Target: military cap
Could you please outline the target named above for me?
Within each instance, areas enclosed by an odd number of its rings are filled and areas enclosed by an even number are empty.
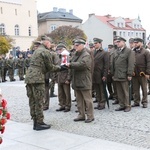
[[[134,42],[134,38],[130,38],[129,41],[129,43],[133,43]]]
[[[108,47],[109,48],[113,48],[115,46],[113,44],[109,44]]]
[[[143,39],[136,37],[138,38],[134,38],[134,42],[136,43],[137,42],[142,42],[143,44]]]
[[[93,43],[89,43],[89,47],[92,48],[94,47],[94,44]]]
[[[116,41],[122,41],[126,42],[126,39],[122,38],[124,37],[117,36],[116,39]]]
[[[83,44],[87,43],[86,42],[85,39],[81,38],[79,38],[75,40],[74,43]]]
[[[39,41],[33,41],[33,44],[36,45],[41,45],[41,42]]]
[[[46,40],[52,42],[52,39],[49,37],[45,35],[46,36],[41,36],[41,40],[43,41]]]
[[[94,43],[101,43],[103,40],[99,38],[93,38]]]
[[[63,43],[59,43],[56,48],[59,49],[66,48],[66,45]]]

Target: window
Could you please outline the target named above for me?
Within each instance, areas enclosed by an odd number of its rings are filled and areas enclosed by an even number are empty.
[[[56,25],[51,25],[51,31],[55,30],[56,29]]]
[[[15,32],[15,35],[19,35],[19,25],[15,25],[15,30],[14,28]]]
[[[29,36],[31,36],[31,27],[29,27],[28,30]]]
[[[134,24],[134,28],[136,28],[136,24]]]
[[[120,30],[120,36],[122,36],[122,32]]]
[[[136,37],[138,37],[138,33],[136,31]]]
[[[130,37],[130,32],[128,32],[128,36]]]
[[[132,31],[131,33],[131,37],[133,37],[134,36]]]
[[[5,35],[5,26],[2,22],[2,24],[0,24],[0,33],[1,35]]]
[[[28,11],[28,15],[30,18],[30,11]]]
[[[141,37],[141,33],[139,33],[139,37]]]
[[[0,13],[3,14],[3,9],[4,8],[0,7]]]
[[[15,9],[15,15],[17,15],[17,9]]]
[[[137,25],[137,28],[139,28],[139,25]]]
[[[120,27],[120,23],[118,23],[118,27]]]
[[[121,27],[123,28],[123,23],[121,23]]]
[[[126,36],[124,31],[123,34],[124,38]]]

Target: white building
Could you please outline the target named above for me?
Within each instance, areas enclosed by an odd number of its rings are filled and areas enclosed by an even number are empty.
[[[37,38],[38,34],[37,21],[37,14],[36,1],[34,0],[0,0],[0,34],[9,36],[13,39],[15,40],[14,45],[14,47],[20,47],[20,50],[26,50],[31,47],[32,41],[33,41]]]
[[[88,20],[82,25],[82,29],[87,36],[88,37],[87,41],[90,42],[92,42],[94,37],[100,38],[103,39],[103,48],[105,48],[109,45],[107,44],[113,44],[113,40],[114,36],[120,36],[126,39],[127,41],[127,47],[128,45],[128,40],[132,37],[139,37],[143,39],[145,42],[146,38],[146,31],[142,27],[140,19],[133,19],[118,17],[113,17],[110,15],[102,16],[98,16],[94,14],[90,14]]]

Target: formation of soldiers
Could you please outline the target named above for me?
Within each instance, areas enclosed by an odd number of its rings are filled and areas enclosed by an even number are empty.
[[[23,57],[23,54],[20,53],[18,56],[18,58],[14,58],[12,54],[9,54],[9,56],[7,59],[5,55],[0,55],[0,82],[4,82],[8,81],[6,79],[7,74],[8,76],[10,81],[13,82],[11,81],[16,81],[15,77],[14,79],[15,72],[16,70],[19,77],[19,81],[24,80],[25,71],[27,70],[29,66],[30,60],[32,54],[28,53],[26,58]]]

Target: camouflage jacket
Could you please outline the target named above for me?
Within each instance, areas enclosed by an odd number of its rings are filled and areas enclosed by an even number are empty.
[[[45,83],[45,74],[50,71],[58,71],[60,70],[60,66],[54,65],[52,61],[52,57],[49,51],[49,50],[46,49],[44,45],[41,45],[37,48],[39,49],[36,49],[31,58],[30,65],[27,71],[25,79],[25,83],[29,84],[36,83]]]

